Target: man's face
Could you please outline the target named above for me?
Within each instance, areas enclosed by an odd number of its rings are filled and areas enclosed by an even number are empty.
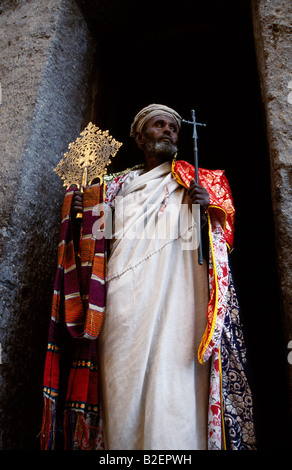
[[[177,151],[178,135],[179,129],[177,123],[170,117],[162,115],[158,115],[150,119],[145,125],[142,132],[137,136],[136,141],[138,145],[142,150],[153,153],[162,154],[166,156],[172,156]]]

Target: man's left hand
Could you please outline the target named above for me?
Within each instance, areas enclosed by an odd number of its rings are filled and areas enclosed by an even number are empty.
[[[194,179],[193,178],[190,182],[190,186],[188,190],[188,194],[193,204],[200,204],[201,208],[201,211],[205,212],[207,209],[210,203],[210,199],[208,191],[202,186],[197,183],[196,183]]]
[[[188,190],[188,194],[191,200],[192,204],[200,204],[200,209],[202,221],[204,223],[206,218],[205,213],[210,203],[210,199],[208,191],[202,186],[197,183],[196,183],[194,179],[193,178],[190,182],[190,186]]]

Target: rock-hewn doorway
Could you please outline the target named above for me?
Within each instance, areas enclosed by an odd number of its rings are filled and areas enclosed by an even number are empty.
[[[137,8],[133,2],[127,2],[127,10],[111,10],[111,30],[102,34],[98,41],[96,74],[93,81],[96,94],[91,116],[93,120],[104,128],[109,128],[116,138],[124,142],[112,169],[122,169],[140,162],[141,157],[129,136],[129,129],[133,116],[144,106],[152,102],[163,103],[173,107],[188,120],[191,108],[195,108],[198,119],[208,125],[199,131],[199,161],[202,168],[224,168],[232,188],[237,212],[235,240],[235,249],[231,256],[232,265],[239,298],[249,354],[249,365],[250,377],[255,399],[255,416],[260,447],[265,448],[270,445],[283,447],[286,433],[271,436],[269,428],[286,428],[283,417],[287,409],[285,366],[286,354],[284,345],[279,302],[270,183],[270,168],[259,82],[256,63],[250,6],[248,1],[233,2],[185,2],[169,1],[167,5],[150,1]],[[182,129],[179,157],[192,162],[191,134],[189,129]],[[92,7],[89,19],[93,33],[98,31],[95,20],[99,12]],[[273,354],[268,353],[273,344]]]

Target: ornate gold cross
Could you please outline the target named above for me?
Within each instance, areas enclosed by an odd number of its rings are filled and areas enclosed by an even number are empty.
[[[110,158],[115,156],[122,144],[109,135],[109,131],[103,131],[90,122],[85,129],[80,134],[74,142],[69,144],[69,149],[54,170],[64,181],[64,186],[69,187],[75,184],[82,190],[96,178],[100,178],[100,185],[103,180],[103,176],[107,171],[107,165],[111,162]]]

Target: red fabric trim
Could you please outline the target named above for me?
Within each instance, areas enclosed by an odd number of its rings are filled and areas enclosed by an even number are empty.
[[[206,188],[210,197],[210,205],[209,210],[217,211],[217,215],[224,229],[224,237],[231,249],[233,247],[234,237],[234,231],[235,211],[233,199],[229,183],[225,175],[224,170],[208,170],[199,168],[199,184]],[[177,177],[179,182],[188,188],[190,184],[191,179],[195,179],[194,166],[187,162],[181,160],[176,162],[173,169],[174,176]]]

